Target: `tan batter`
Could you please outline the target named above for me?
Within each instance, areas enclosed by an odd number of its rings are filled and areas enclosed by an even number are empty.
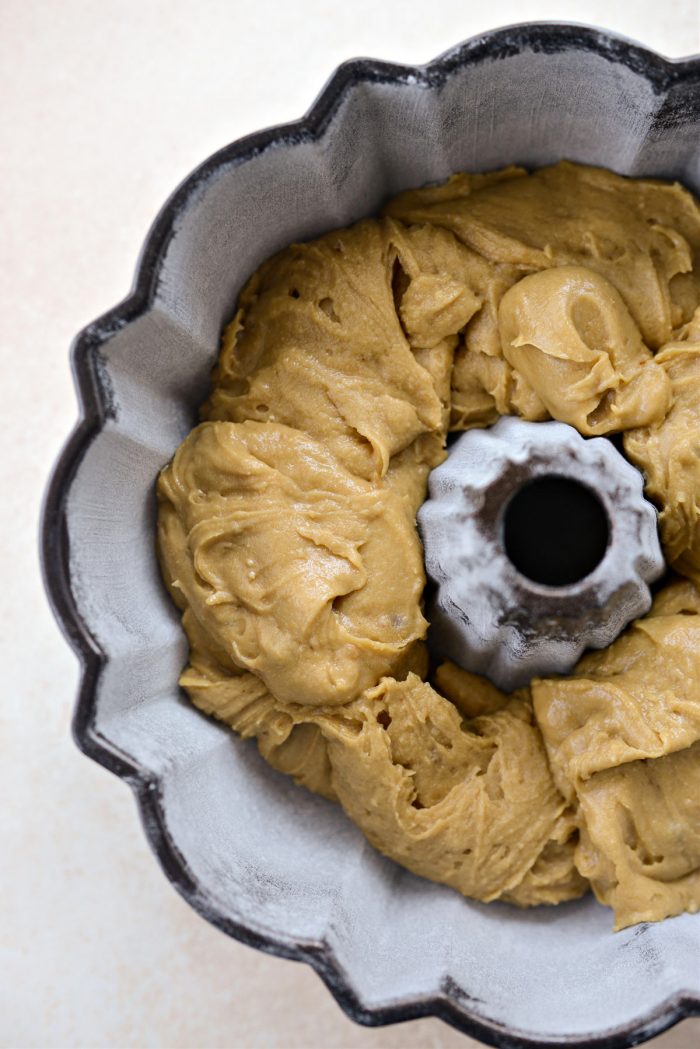
[[[247,284],[225,338],[202,423],[189,435],[159,479],[159,547],[164,577],[181,611],[192,651],[181,682],[196,705],[256,742],[273,767],[341,805],[377,848],[411,870],[477,898],[529,905],[575,898],[589,887],[615,910],[616,928],[700,907],[700,593],[700,310],[700,208],[681,186],[622,177],[564,162],[529,175],[515,167],[486,176],[457,175],[440,187],[404,193],[388,204],[384,216],[286,250],[263,265]],[[501,414],[566,421],[588,436],[624,431],[625,451],[647,476],[647,494],[658,504],[666,558],[685,579],[661,591],[648,618],[638,621],[605,652],[586,655],[570,677],[540,680],[513,696],[448,663],[429,680],[421,599],[426,576],[415,521],[431,469],[444,459],[446,431],[492,424]]]

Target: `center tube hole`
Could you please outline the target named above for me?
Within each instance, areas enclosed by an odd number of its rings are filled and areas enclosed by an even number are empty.
[[[547,475],[528,482],[516,492],[507,505],[504,518],[504,545],[509,560],[522,575],[537,583],[555,587],[570,585],[581,580],[591,573],[603,560],[610,538],[609,520],[601,501],[589,487],[571,479],[554,475]]]

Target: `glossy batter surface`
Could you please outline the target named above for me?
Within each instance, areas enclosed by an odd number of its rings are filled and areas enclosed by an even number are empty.
[[[616,927],[699,908],[700,888],[700,573],[699,499],[700,331],[700,212],[694,198],[678,185],[622,178],[608,172],[562,163],[529,175],[515,167],[487,176],[456,175],[443,186],[401,194],[376,218],[287,249],[261,267],[241,293],[237,315],[227,329],[203,418],[158,479],[161,566],[190,640],[190,662],[180,681],[196,705],[252,738],[270,763],[310,789],[338,801],[378,849],[410,869],[483,901],[499,899],[526,905],[572,899],[591,887],[615,911]],[[448,663],[429,676],[422,599],[425,578],[415,515],[426,494],[428,472],[443,459],[447,431],[489,425],[503,414],[568,422],[586,436],[624,432],[625,450],[647,476],[647,493],[658,505],[666,558],[686,579],[661,591],[649,616],[635,623],[605,652],[587,655],[568,678],[542,680],[512,696]]]

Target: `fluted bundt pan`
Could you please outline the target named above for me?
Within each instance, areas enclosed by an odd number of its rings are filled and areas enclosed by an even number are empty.
[[[79,334],[72,353],[82,415],[54,471],[45,505],[42,555],[49,597],[83,668],[74,732],[83,751],[133,785],[150,841],[170,881],[205,918],[246,944],[312,964],[349,1015],[363,1024],[380,1024],[432,1014],[495,1046],[631,1046],[700,1008],[700,914],[611,933],[610,915],[590,897],[558,908],[523,911],[504,905],[481,905],[407,873],[376,853],[336,807],[298,788],[263,763],[255,748],[199,714],[178,692],[177,678],[186,658],[186,642],[157,570],[154,541],[156,475],[195,421],[196,408],[205,395],[222,325],[230,318],[240,286],[262,260],[285,245],[372,214],[392,194],[463,170],[481,171],[512,163],[535,167],[564,157],[634,175],[675,177],[699,194],[700,60],[673,62],[607,33],[569,25],[528,25],[495,31],[467,42],[425,67],[403,67],[362,59],[341,66],[304,120],[247,137],[211,157],[186,180],[164,207],[148,237],[130,297]]]

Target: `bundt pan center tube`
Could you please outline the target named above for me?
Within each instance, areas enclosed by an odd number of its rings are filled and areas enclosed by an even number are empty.
[[[586,648],[606,648],[630,621],[648,612],[652,597],[647,584],[662,576],[664,563],[657,534],[657,511],[643,496],[641,474],[604,438],[585,439],[571,426],[557,422],[529,422],[505,416],[489,430],[471,429],[451,445],[447,461],[430,473],[430,497],[417,512],[428,574],[437,586],[429,614],[431,649],[466,669],[489,677],[497,686],[509,692],[529,683],[533,677],[570,671]]]
[[[490,32],[461,45],[426,67],[408,67],[361,59],[341,66],[305,119],[242,139],[209,159],[186,180],[165,205],[148,237],[129,298],[79,334],[72,353],[82,417],[54,470],[43,514],[43,559],[46,583],[56,614],[84,667],[74,735],[85,752],[134,786],[148,837],[172,883],[202,915],[227,933],[262,950],[311,963],[351,1018],[376,1025],[433,1014],[487,1043],[504,1047],[541,1046],[618,1047],[635,1045],[700,1009],[700,920],[689,914],[611,934],[608,914],[589,897],[557,907],[523,911],[503,904],[483,905],[411,875],[376,853],[335,806],[300,789],[265,765],[254,748],[200,715],[181,696],[176,682],[187,657],[179,620],[160,581],[154,550],[154,479],[194,424],[197,407],[204,400],[220,337],[242,286],[263,260],[287,245],[375,214],[393,194],[465,171],[488,171],[514,163],[533,168],[564,158],[632,175],[677,179],[699,194],[700,61],[673,62],[608,33],[570,25],[526,25]]]

